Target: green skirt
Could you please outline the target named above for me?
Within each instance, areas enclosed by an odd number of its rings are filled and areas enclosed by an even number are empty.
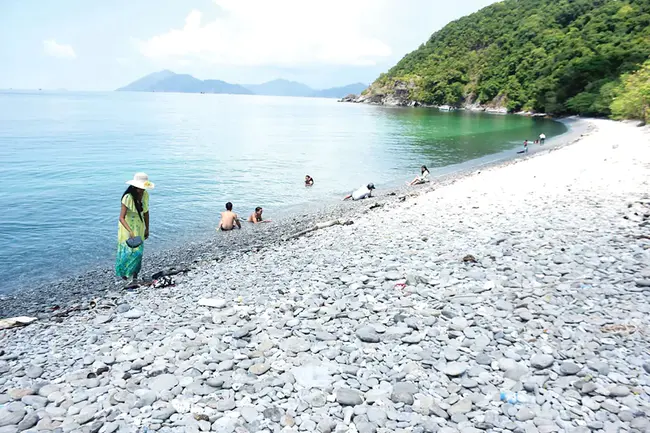
[[[134,249],[129,247],[125,242],[118,244],[118,245],[115,269],[117,276],[128,278],[138,274],[141,270],[144,246],[144,242],[138,247]]]

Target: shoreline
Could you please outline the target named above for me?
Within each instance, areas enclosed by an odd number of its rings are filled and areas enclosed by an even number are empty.
[[[150,280],[150,276],[160,271],[171,272],[195,267],[203,263],[221,260],[229,254],[250,252],[282,242],[286,236],[325,221],[354,218],[361,209],[377,203],[383,205],[395,200],[397,196],[419,194],[472,175],[475,171],[495,166],[504,165],[570,144],[591,131],[587,119],[573,118],[557,119],[568,127],[566,133],[548,140],[547,145],[532,147],[528,155],[515,154],[516,148],[458,164],[432,169],[432,183],[411,187],[396,185],[383,189],[371,200],[341,202],[333,201],[315,210],[295,206],[294,212],[285,215],[272,223],[254,226],[244,223],[245,230],[226,233],[204,240],[193,240],[184,245],[169,247],[145,254],[141,275]],[[77,307],[84,308],[93,299],[122,289],[124,283],[117,280],[112,267],[96,265],[80,273],[0,294],[0,318],[29,315],[44,317]]]
[[[354,224],[334,226],[260,248],[234,252],[218,261],[208,261],[176,279],[176,286],[109,293],[84,309],[19,328],[0,330],[0,428],[6,433],[28,430],[98,432],[297,432],[343,433],[523,431],[552,432],[625,431],[636,433],[650,431],[650,267],[650,129],[610,121],[588,120],[593,129],[573,143],[460,175],[409,193],[365,202],[346,215]]]

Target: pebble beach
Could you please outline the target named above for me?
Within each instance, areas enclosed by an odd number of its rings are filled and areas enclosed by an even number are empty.
[[[28,326],[0,331],[0,433],[49,431],[54,432],[318,432],[322,433],[455,432],[650,432],[650,130],[627,123],[585,119],[591,130],[571,144],[389,196],[364,201],[337,215],[340,223],[293,238],[237,250],[197,262],[189,272],[174,275],[175,286],[128,291],[106,290],[87,307],[63,315],[42,317]]]

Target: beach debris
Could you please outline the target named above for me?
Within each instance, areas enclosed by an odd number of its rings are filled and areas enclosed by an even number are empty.
[[[601,332],[606,333],[611,333],[621,335],[629,335],[635,333],[637,330],[637,326],[630,324],[612,324],[608,325],[601,326]]]
[[[163,276],[159,278],[154,280],[151,285],[154,288],[161,288],[173,286],[175,285],[175,283],[174,279],[170,276]]]
[[[8,329],[16,327],[24,326],[28,325],[37,320],[37,317],[19,316],[17,317],[8,318],[4,319],[0,319],[0,329]]]
[[[476,263],[478,262],[476,258],[473,255],[469,254],[465,256],[464,256],[462,260],[463,262],[468,263]]]
[[[82,310],[81,306],[79,305],[72,305],[72,306],[64,310],[56,310],[58,311],[53,314],[53,317],[57,317],[59,318],[67,316],[71,313],[73,312]],[[85,309],[90,309],[89,307]]]
[[[310,228],[306,229],[285,237],[285,240],[288,240],[297,238],[314,231],[330,227],[337,225],[350,225],[355,223],[351,220],[344,220],[338,219],[314,225]]]
[[[153,274],[151,277],[152,280],[157,280],[165,276],[172,276],[180,274],[189,272],[190,270],[189,268],[175,269],[171,268],[173,269],[159,271]]]
[[[128,284],[123,287],[123,290],[131,291],[139,287],[140,287],[140,283],[134,281]]]
[[[369,208],[371,210],[383,207],[385,205],[381,203],[376,203],[372,204]]]

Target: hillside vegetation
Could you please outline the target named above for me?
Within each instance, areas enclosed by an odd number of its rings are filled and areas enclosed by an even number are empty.
[[[617,119],[638,119],[647,124],[650,116],[650,60],[645,62],[641,69],[634,73],[625,75],[622,79],[622,84],[611,106],[613,117]]]
[[[475,104],[505,107],[510,111],[522,110],[560,114],[610,115],[610,105],[620,88],[620,76],[637,70],[650,55],[650,0],[505,0],[449,24],[431,36],[427,42],[406,56],[386,74],[382,74],[365,93],[365,98],[377,96],[373,102],[397,92],[407,92],[409,101],[438,105],[447,104],[456,106]]]

